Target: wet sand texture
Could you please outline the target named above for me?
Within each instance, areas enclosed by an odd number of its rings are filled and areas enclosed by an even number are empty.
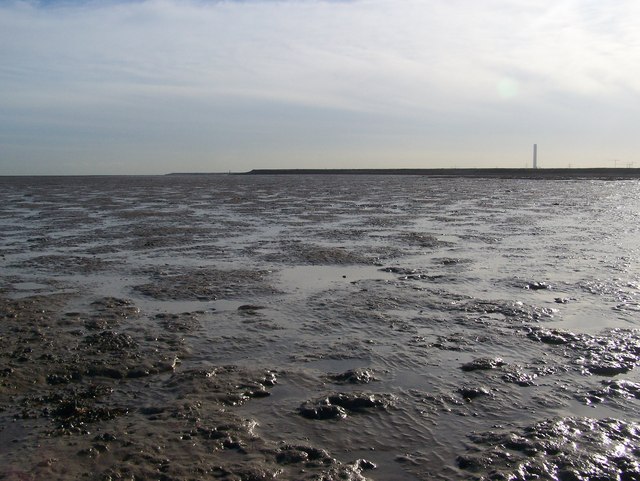
[[[336,174],[71,178],[0,178],[0,480],[380,480],[640,480],[640,330],[640,269],[638,252],[640,185],[634,180],[555,178],[491,178]]]

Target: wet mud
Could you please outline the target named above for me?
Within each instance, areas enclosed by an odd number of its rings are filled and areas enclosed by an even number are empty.
[[[428,178],[417,176],[172,176],[164,177],[48,178],[0,178],[0,251],[0,479],[197,480],[451,480],[639,480],[640,345],[639,184],[635,181]]]
[[[470,435],[473,446],[468,453],[458,458],[458,464],[467,471],[485,473],[473,479],[512,480],[548,479],[569,480],[633,480],[640,479],[640,467],[638,463],[640,434],[640,425],[612,419],[595,420],[588,418],[560,418],[538,423],[515,432],[502,430]]]

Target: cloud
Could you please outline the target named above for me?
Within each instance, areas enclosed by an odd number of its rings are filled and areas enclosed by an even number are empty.
[[[204,1],[150,0],[131,2],[16,2],[0,5],[0,88],[5,115],[0,113],[0,127],[11,127],[12,134],[0,134],[0,141],[27,156],[28,142],[49,141],[52,149],[70,145],[76,133],[82,133],[86,150],[107,148],[90,142],[91,138],[106,138],[121,145],[113,152],[134,157],[171,138],[188,156],[188,145],[201,145],[193,161],[203,163],[207,150],[222,158],[247,157],[276,159],[288,149],[304,153],[325,144],[325,150],[338,158],[339,152],[370,151],[368,144],[391,152],[411,144],[411,159],[432,145],[440,152],[457,149],[459,159],[470,152],[478,139],[511,131],[501,142],[506,145],[522,142],[534,129],[547,136],[570,121],[585,127],[584,113],[609,115],[615,124],[637,119],[627,106],[640,95],[640,4],[633,0],[602,3],[582,0],[488,0],[483,3],[469,0],[251,1]],[[225,139],[237,139],[235,152]],[[350,145],[344,131],[352,132]]]

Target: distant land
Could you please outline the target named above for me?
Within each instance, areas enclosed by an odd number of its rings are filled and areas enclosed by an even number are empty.
[[[229,173],[233,175],[411,175],[453,177],[490,178],[554,179],[566,179],[587,178],[612,180],[619,179],[640,179],[640,168],[540,168],[536,169],[524,168],[463,168],[457,169],[443,168],[441,169],[255,169],[248,172],[238,173]],[[219,174],[191,173],[173,173],[167,175],[221,175]]]

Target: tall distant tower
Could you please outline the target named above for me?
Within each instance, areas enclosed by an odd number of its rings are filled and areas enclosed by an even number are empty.
[[[533,147],[533,169],[537,169],[538,168],[537,163],[537,144],[534,144]]]

